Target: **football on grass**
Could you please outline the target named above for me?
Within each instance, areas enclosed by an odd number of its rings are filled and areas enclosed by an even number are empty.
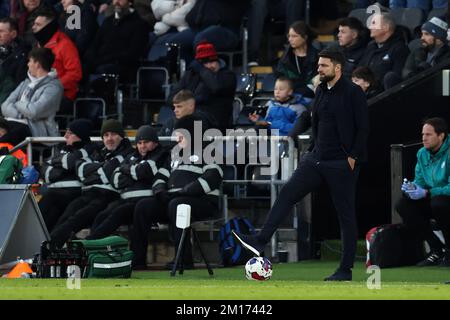
[[[267,258],[263,257],[253,257],[246,263],[245,268],[246,278],[250,280],[264,281],[270,279],[272,275],[272,264]]]

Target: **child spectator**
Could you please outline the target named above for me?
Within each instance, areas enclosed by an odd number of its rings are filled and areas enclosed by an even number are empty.
[[[280,77],[276,80],[274,92],[274,99],[272,99],[267,103],[268,107],[266,116],[263,121],[259,120],[260,116],[256,114],[250,114],[249,119],[257,124],[257,126],[266,126],[270,128],[279,130],[279,135],[283,136],[288,135],[289,131],[293,128],[294,124],[302,114],[308,115],[307,108],[304,106],[311,102],[311,99],[304,97],[299,94],[294,94],[294,86],[293,81],[285,77]]]
[[[380,92],[379,88],[378,88],[374,73],[367,67],[357,67],[352,73],[351,77],[353,82],[361,87],[365,94],[368,99],[374,96]]]

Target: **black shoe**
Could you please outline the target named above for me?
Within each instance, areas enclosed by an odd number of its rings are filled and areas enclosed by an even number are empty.
[[[337,271],[323,280],[326,281],[352,281],[352,271],[350,270],[344,270],[338,269]]]
[[[431,251],[427,257],[423,260],[416,264],[416,266],[421,267],[431,266],[435,266],[440,265],[444,257],[444,253],[441,251]]]
[[[192,270],[194,269],[194,265],[193,262],[188,262],[190,263],[183,263],[183,270]],[[166,269],[168,270],[172,270],[174,265],[174,259],[166,264]],[[181,265],[179,263],[177,269],[181,269]]]
[[[233,230],[232,232],[236,239],[242,244],[244,248],[252,252],[257,256],[261,256],[261,254],[264,250],[265,245],[261,243],[257,240],[255,236],[240,234],[236,232]]]

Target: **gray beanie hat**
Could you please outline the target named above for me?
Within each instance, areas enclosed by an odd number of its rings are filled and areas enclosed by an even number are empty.
[[[441,40],[441,41],[445,42],[447,38],[447,32],[448,26],[446,22],[441,19],[437,17],[434,17],[422,25],[422,30],[426,31],[431,34],[436,38]]]

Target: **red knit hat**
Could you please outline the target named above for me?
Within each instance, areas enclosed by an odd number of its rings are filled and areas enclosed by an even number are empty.
[[[218,56],[215,48],[213,44],[206,41],[202,41],[197,45],[195,59],[202,61],[200,62],[216,61],[218,60]]]

